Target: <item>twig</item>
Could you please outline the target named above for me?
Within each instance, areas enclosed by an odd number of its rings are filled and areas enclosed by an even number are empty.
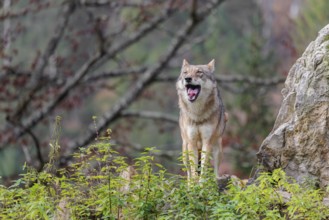
[[[218,82],[221,83],[232,83],[239,82],[251,84],[265,86],[269,86],[284,83],[286,79],[287,78],[279,78],[265,79],[252,77],[238,76],[233,76],[231,77],[223,77],[217,78]]]
[[[154,5],[154,3],[152,3],[152,1],[140,3],[132,3],[121,1],[123,2],[118,1],[108,0],[80,0],[79,3],[80,5],[88,7],[102,7],[107,6],[112,8],[121,7],[135,7],[139,8],[142,7],[146,7]]]
[[[141,67],[134,67],[126,69],[111,70],[111,71],[100,73],[101,74],[87,76],[83,81],[84,83],[88,83],[92,82],[109,78],[126,76],[134,74],[139,74],[146,71],[148,67],[144,66],[139,66]]]
[[[39,5],[35,8],[30,7],[21,9],[22,10],[14,11],[4,11],[0,13],[0,21],[2,21],[8,19],[16,19],[29,14],[35,13],[40,11],[40,9],[47,9],[52,4],[46,3],[45,4]]]
[[[21,128],[21,129],[26,131],[26,133],[30,135],[34,143],[37,153],[37,157],[40,163],[40,165],[38,169],[38,171],[41,171],[45,163],[45,161],[43,159],[41,149],[40,143],[38,139],[34,133],[29,129],[24,128],[22,124],[18,124],[17,122],[9,120],[11,119],[9,118],[7,118],[7,121],[11,124],[15,126],[17,126]]]
[[[222,83],[244,83],[257,85],[264,86],[268,86],[280,84],[285,82],[286,78],[279,78],[265,79],[252,77],[238,76],[233,76],[229,77],[216,77],[217,82],[221,84]],[[156,81],[161,82],[172,82],[177,80],[177,77],[171,76],[161,76],[157,77]]]
[[[119,115],[122,117],[136,117],[148,119],[166,121],[170,123],[177,124],[178,124],[178,118],[175,116],[159,112],[145,111],[124,111]]]
[[[45,163],[45,161],[44,161],[42,156],[41,147],[39,141],[36,136],[31,130],[27,130],[27,132],[31,137],[35,145],[37,153],[37,157],[40,163],[40,165],[38,169],[39,173],[41,171]]]

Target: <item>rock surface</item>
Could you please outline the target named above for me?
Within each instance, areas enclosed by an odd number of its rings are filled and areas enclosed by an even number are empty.
[[[282,92],[284,98],[273,129],[266,139],[263,142],[257,155],[259,162],[266,170],[271,171],[277,168],[283,168],[287,174],[295,178],[300,183],[307,181],[318,183],[321,187],[325,187],[329,185],[329,24],[320,31],[318,36],[315,41],[311,42],[301,57],[296,62],[291,69],[285,82],[285,87]]]

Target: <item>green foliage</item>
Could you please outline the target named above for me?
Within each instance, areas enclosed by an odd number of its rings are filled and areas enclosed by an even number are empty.
[[[172,219],[325,219],[329,217],[329,209],[322,203],[325,192],[306,185],[300,186],[286,176],[282,170],[276,170],[272,173],[262,173],[252,185],[246,186],[239,184],[239,180],[233,180],[226,192],[219,192],[218,187],[213,175],[213,171],[209,169],[200,183],[192,183],[188,186],[186,177],[167,173],[163,166],[154,162],[155,148],[146,148],[142,156],[136,159],[133,165],[136,171],[132,173],[126,172],[130,169],[123,157],[113,150],[108,138],[102,138],[95,144],[87,148],[83,148],[74,155],[76,161],[65,169],[58,169],[53,172],[46,171],[39,172],[25,165],[27,172],[10,187],[0,186],[0,219],[52,219],[60,216],[62,212],[69,213],[70,219],[135,219],[159,219],[163,220]],[[290,199],[285,201],[281,192],[289,193]],[[53,151],[51,155],[57,154]]]
[[[329,216],[329,209],[323,204],[324,192],[320,190],[312,189],[314,188],[306,185],[302,186],[298,185],[293,179],[287,177],[282,169],[278,169],[271,173],[262,173],[256,181],[256,183],[243,189],[238,185],[231,184],[230,188],[228,191],[216,205],[215,209],[213,211],[213,217],[225,219],[327,219]],[[283,192],[290,196],[287,202],[283,196]]]
[[[293,32],[293,38],[296,48],[300,53],[304,51],[305,47],[315,38],[318,33],[324,26],[328,24],[329,19],[329,15],[327,9],[329,6],[329,1],[325,0],[306,0],[302,9],[303,10],[300,16],[295,20],[296,26],[296,31]]]

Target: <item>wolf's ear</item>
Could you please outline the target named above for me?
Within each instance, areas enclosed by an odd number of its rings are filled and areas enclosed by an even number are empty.
[[[207,65],[210,71],[213,72],[214,72],[215,68],[215,61],[213,58]]]
[[[185,67],[190,65],[186,60],[185,58],[183,61],[182,67]]]

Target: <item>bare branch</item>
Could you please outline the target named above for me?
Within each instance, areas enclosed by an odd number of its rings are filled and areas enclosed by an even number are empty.
[[[22,143],[22,148],[25,158],[26,163],[31,164],[32,164],[32,158],[30,154],[29,149],[28,150],[27,145],[23,144]]]
[[[265,79],[252,77],[240,76],[233,76],[231,77],[221,77],[217,78],[218,82],[221,83],[234,83],[238,82],[245,83],[262,86],[268,86],[280,84],[285,82],[286,78],[279,78]]]
[[[146,71],[148,67],[144,66],[136,66],[138,67],[134,67],[123,69],[117,69],[92,75],[86,75],[84,78],[80,83],[89,83],[106,79],[120,77],[134,75],[140,74]],[[18,69],[14,67],[6,67],[5,70],[7,75],[15,77],[20,76],[29,78],[32,75],[31,72]],[[48,80],[46,81],[57,85],[58,86],[62,86],[67,81],[59,78],[49,78],[48,76],[44,76],[43,79]]]
[[[67,81],[59,95],[52,101],[45,106],[38,112],[35,113],[24,122],[23,123],[23,127],[26,129],[31,129],[56,107],[69,93],[80,81],[88,72],[91,67],[99,60],[102,55],[101,53],[98,53],[93,57],[80,68],[77,72],[72,79]],[[19,137],[24,134],[24,131],[20,131],[17,135]]]
[[[11,19],[20,17],[33,12],[37,10],[35,9],[30,9],[27,8],[23,9],[19,11],[15,12],[11,11],[6,11],[1,13],[0,16],[0,21],[7,19]]]
[[[50,5],[49,3],[45,3],[45,4],[38,5],[38,7],[34,8],[30,7],[26,8],[16,11],[2,11],[0,14],[0,21],[2,21],[8,19],[16,19],[26,15],[35,13],[40,11],[40,9],[47,9]]]
[[[30,84],[28,85],[31,89],[26,96],[23,97],[15,113],[10,116],[14,121],[19,120],[20,115],[24,112],[28,105],[31,101],[33,96],[36,92],[42,88],[42,84],[41,84],[40,80],[47,65],[50,57],[54,54],[59,42],[61,39],[68,24],[69,19],[72,13],[74,12],[75,6],[72,2],[71,4],[64,5],[64,12],[63,17],[58,24],[55,32],[48,43],[45,51],[43,55],[40,59],[37,67],[35,71],[30,80]]]
[[[88,7],[101,7],[108,6],[112,8],[119,7],[146,7],[151,6],[155,3],[152,3],[152,1],[147,1],[140,3],[133,3],[127,2],[121,1],[123,2],[118,1],[108,0],[80,0],[79,3],[80,5]]]
[[[230,74],[227,73],[223,76],[216,77],[217,82],[220,84],[229,83],[243,83],[255,85],[260,86],[273,86],[284,83],[286,79],[285,77],[265,78],[261,78],[249,77],[242,75],[229,76],[233,74]],[[141,66],[139,67],[134,67],[126,69],[122,69],[112,70],[107,72],[103,72],[95,75],[91,75],[84,78],[83,83],[87,83],[112,78],[140,74],[148,70],[146,66]],[[6,70],[9,75],[22,76],[30,77],[32,73],[21,70],[16,70],[13,68],[6,68]],[[155,82],[175,82],[178,77],[174,76],[165,76],[159,75],[155,80]],[[170,66],[171,69],[180,68],[175,66]],[[185,50],[186,48],[185,46],[180,50]],[[196,40],[203,40],[203,38],[199,38]]]
[[[20,127],[15,129],[14,134],[14,138],[18,138],[25,134],[37,124],[56,107],[69,93],[79,82],[88,72],[88,71],[92,66],[102,55],[103,54],[98,53],[93,57],[80,68],[71,80],[67,81],[59,95],[53,100],[45,105],[40,111],[37,111],[26,120],[24,121]],[[3,143],[0,147],[0,150],[5,147],[11,137],[7,136],[3,141]],[[9,118],[8,116],[8,121],[13,121]],[[14,120],[15,124],[18,124],[15,122]]]
[[[164,113],[159,112],[147,111],[124,111],[119,115],[122,117],[135,117],[148,119],[165,121],[170,122],[168,123],[178,124],[178,118],[175,116]]]
[[[25,129],[26,133],[31,137],[34,143],[36,149],[37,155],[37,157],[40,163],[40,166],[38,170],[41,171],[41,170],[44,165],[44,161],[42,156],[40,142],[34,133],[29,129]],[[23,126],[21,124],[17,124],[17,122],[9,120],[11,119],[9,118],[8,117],[8,122],[15,126],[17,126],[23,129]],[[25,147],[24,151],[28,151],[27,150]],[[29,152],[25,152],[26,154]]]
[[[139,66],[141,67],[134,67],[127,69],[123,69],[113,70],[108,72],[104,72],[96,75],[92,75],[85,77],[84,81],[82,82],[87,83],[105,79],[109,78],[126,76],[134,74],[139,74],[146,71],[148,67],[144,66]]]
[[[31,72],[29,71],[24,70],[17,68],[19,67],[13,66],[7,66],[3,67],[3,70],[7,76],[11,76],[16,77],[18,76],[31,77]]]
[[[31,137],[35,145],[37,153],[37,157],[40,163],[40,165],[38,171],[41,171],[45,163],[42,156],[41,148],[40,143],[38,139],[34,133],[30,130],[27,130],[27,132]]]
[[[224,76],[226,77],[216,77],[216,79],[219,84],[230,83],[243,83],[256,85],[261,86],[270,86],[279,84],[284,83],[286,78],[279,78],[265,79],[252,77],[240,76],[234,76],[228,77]],[[177,80],[177,77],[171,76],[161,76],[157,77],[156,81],[161,82],[172,82]]]

